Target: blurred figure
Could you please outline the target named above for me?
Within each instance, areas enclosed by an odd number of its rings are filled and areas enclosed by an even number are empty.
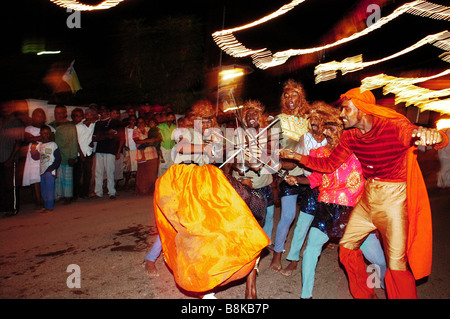
[[[438,173],[437,180],[437,184],[438,188],[444,189],[448,189],[450,186],[450,147],[448,144],[446,147],[438,150],[438,155],[440,163],[440,169]],[[450,128],[447,128],[442,131],[447,135],[450,139]]]
[[[123,147],[125,142],[124,131],[125,127],[124,126],[120,120],[120,116],[121,117],[119,108],[113,108],[111,112],[111,117],[120,121],[120,125],[117,130],[117,135],[119,142],[118,148],[115,161],[114,178],[116,192],[118,188],[118,182],[123,179],[123,162],[124,158],[123,153]]]
[[[125,181],[124,184],[124,188],[125,190],[129,189],[129,182],[132,176],[136,179],[137,165],[137,158],[136,160],[137,152],[137,148],[136,144],[133,139],[133,133],[136,128],[137,119],[136,115],[130,115],[128,119],[128,125],[124,129],[125,142],[124,147],[124,167],[123,169]]]
[[[16,178],[17,174],[16,170],[17,160],[17,155],[24,137],[24,126],[15,114],[15,101],[1,104],[0,107],[0,190],[0,212],[4,213],[7,217],[16,215],[19,211],[19,206],[17,182]]]
[[[73,194],[73,169],[78,157],[78,145],[77,132],[74,123],[67,119],[67,108],[63,105],[56,105],[54,111],[55,120],[51,123],[48,124],[55,129],[55,141],[61,153],[61,164],[58,169],[55,187],[56,194],[54,199],[57,201],[61,199],[64,200],[63,204],[69,204],[72,202]]]
[[[41,178],[40,169],[40,157],[36,160],[31,157],[31,147],[39,142],[41,138],[40,133],[41,127],[45,125],[46,121],[46,116],[45,111],[41,108],[36,108],[32,113],[32,123],[25,128],[25,142],[28,143],[23,175],[22,186],[31,186],[33,201],[34,201],[36,210],[41,210],[43,207],[40,185]],[[52,133],[54,133],[56,129],[50,128]]]
[[[80,121],[76,124],[79,152],[78,160],[74,169],[74,183],[78,187],[74,187],[74,197],[87,198],[90,192],[90,184],[92,177],[94,154],[94,149],[92,139],[95,123],[98,117],[98,113],[95,109],[89,108],[84,111],[84,120]]]
[[[122,120],[122,124],[125,126],[128,126],[130,123],[131,118],[133,115],[136,119],[137,118],[137,114],[135,107],[130,105],[126,107],[126,111],[124,115],[125,116]]]
[[[169,167],[174,164],[171,155],[172,149],[175,145],[175,141],[172,138],[172,132],[178,127],[174,124],[176,119],[174,113],[167,113],[166,115],[161,117],[161,123],[159,123],[157,127],[162,138],[161,145],[161,160],[160,160],[158,176],[162,176]]]
[[[77,160],[73,168],[73,196],[72,200],[75,201],[79,199],[80,193],[81,182],[82,172],[81,151],[80,146],[80,138],[79,133],[77,127],[85,118],[84,111],[80,108],[76,108],[72,110],[71,116],[72,122],[75,126],[77,130],[78,148],[78,153]]]

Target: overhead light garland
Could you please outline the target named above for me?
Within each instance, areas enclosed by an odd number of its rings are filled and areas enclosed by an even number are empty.
[[[450,119],[440,119],[436,124],[436,128],[437,130],[441,130],[445,129],[450,128]]]
[[[336,78],[338,69],[344,75],[348,73],[357,71],[369,66],[371,66],[395,58],[412,51],[426,44],[432,44],[437,47],[450,52],[450,34],[447,30],[439,33],[427,36],[413,45],[403,50],[382,59],[369,62],[363,62],[362,55],[346,58],[340,62],[334,61],[317,65],[314,72],[315,76],[315,84],[325,81]],[[448,56],[442,56],[446,58]]]
[[[434,75],[427,77],[422,77],[408,78],[389,76],[385,74],[380,74],[373,76],[364,78],[361,82],[361,91],[377,89],[384,86],[390,83],[407,84],[415,84],[431,80],[437,78],[445,76],[450,74],[450,68]]]
[[[251,56],[255,66],[261,69],[265,69],[283,64],[291,57],[317,52],[337,46],[351,41],[368,34],[405,13],[422,16],[434,19],[450,20],[450,7],[435,4],[422,0],[418,0],[405,4],[398,8],[391,14],[378,20],[378,21],[362,31],[329,44],[318,47],[314,47],[306,49],[291,49],[277,52],[274,54],[269,50],[265,48],[253,50],[247,48],[235,38],[233,32],[244,30],[266,22],[279,16],[286,13],[305,0],[293,1],[271,14],[253,22],[240,27],[214,32],[212,36],[217,45],[225,52],[234,57],[242,57]]]
[[[435,111],[444,114],[450,114],[450,98],[444,98],[446,97],[450,97],[450,89],[432,90],[416,86],[415,84],[423,82],[450,74],[450,68],[440,73],[429,77],[407,78],[397,77],[381,74],[363,79],[361,82],[361,91],[372,90],[378,88],[383,87],[383,94],[386,95],[390,93],[395,94],[395,104],[405,102],[405,106],[415,105],[422,111]]]
[[[75,0],[49,0],[53,3],[61,7],[67,8],[76,11],[85,11],[102,10],[109,9],[116,6],[125,0],[106,0],[96,5],[89,5],[81,3]]]

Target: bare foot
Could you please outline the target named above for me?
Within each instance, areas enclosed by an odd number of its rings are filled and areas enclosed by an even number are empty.
[[[281,270],[280,271],[281,274],[288,277],[289,276],[291,275],[293,271],[297,269],[297,267],[298,261],[291,261],[287,267]]]
[[[274,250],[272,261],[270,265],[270,269],[275,272],[279,272],[282,268],[281,261],[281,252],[275,252]]]
[[[143,266],[146,274],[151,277],[159,277],[159,273],[158,273],[154,262],[147,260],[146,260],[143,262]]]

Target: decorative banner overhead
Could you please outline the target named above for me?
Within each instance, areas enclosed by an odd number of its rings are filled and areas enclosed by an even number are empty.
[[[432,44],[437,47],[450,52],[450,34],[447,30],[439,33],[427,36],[413,45],[403,50],[382,59],[369,62],[362,62],[362,55],[347,58],[340,62],[334,61],[326,63],[320,64],[316,67],[314,73],[316,77],[315,82],[316,84],[320,82],[336,78],[337,72],[340,69],[343,75],[350,72],[354,72],[373,65],[395,58],[412,51],[426,44]]]
[[[291,57],[317,52],[337,46],[349,42],[365,35],[379,28],[398,17],[404,13],[408,13],[435,19],[450,20],[450,7],[435,4],[422,0],[418,0],[407,3],[398,8],[391,14],[378,20],[367,28],[350,36],[326,45],[304,49],[291,49],[277,52],[274,54],[269,50],[265,48],[257,49],[251,49],[247,48],[237,40],[233,33],[259,25],[286,13],[305,0],[296,0],[282,7],[273,13],[253,22],[240,27],[214,32],[212,36],[217,45],[225,52],[234,57],[242,57],[251,56],[255,66],[261,69],[265,69],[283,64]]]
[[[77,11],[85,11],[102,10],[109,9],[116,6],[125,0],[106,0],[96,5],[89,5],[81,3],[75,0],[49,0],[59,6]]]
[[[390,93],[395,94],[395,104],[405,102],[406,106],[413,105],[417,106],[422,111],[435,111],[444,114],[450,114],[450,89],[432,90],[416,86],[414,84],[423,82],[450,74],[450,68],[436,75],[427,77],[413,78],[405,78],[390,76],[383,74],[381,74],[363,79],[361,83],[361,91],[370,90],[383,87],[383,94],[385,95]]]

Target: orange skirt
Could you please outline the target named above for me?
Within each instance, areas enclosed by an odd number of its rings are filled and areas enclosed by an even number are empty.
[[[155,217],[162,244],[165,261],[172,271],[176,282],[180,287],[188,291],[199,292],[204,292],[238,279],[243,278],[253,269],[262,250],[271,242],[256,220],[249,208],[231,185],[221,170],[213,165],[198,166],[197,165],[173,165],[157,180],[154,195],[154,205]]]

